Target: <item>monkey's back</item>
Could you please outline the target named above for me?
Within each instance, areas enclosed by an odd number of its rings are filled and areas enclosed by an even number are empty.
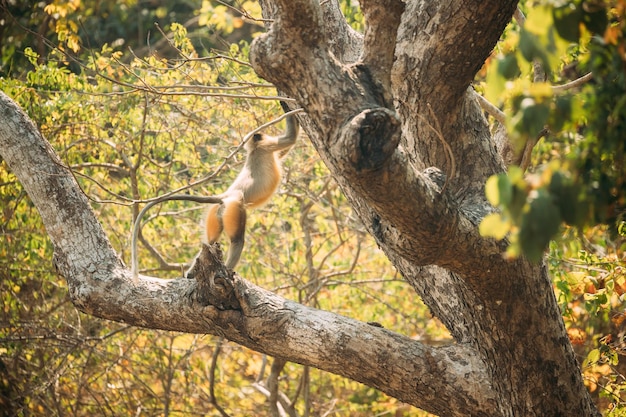
[[[272,151],[271,153],[257,151],[247,160],[244,168],[230,188],[243,191],[244,203],[246,207],[253,208],[261,206],[269,200],[279,185],[281,178],[281,172],[280,163]]]

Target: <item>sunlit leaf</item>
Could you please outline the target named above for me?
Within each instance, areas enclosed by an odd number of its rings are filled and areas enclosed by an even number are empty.
[[[502,239],[506,236],[510,229],[510,222],[506,221],[502,217],[499,213],[491,213],[484,217],[479,226],[479,231],[482,236],[488,237],[492,237],[498,240]]]

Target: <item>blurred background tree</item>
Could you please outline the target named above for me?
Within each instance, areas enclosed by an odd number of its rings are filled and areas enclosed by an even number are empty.
[[[142,201],[173,190],[211,194],[221,191],[234,179],[243,158],[237,151],[244,134],[280,114],[274,89],[256,76],[246,61],[250,39],[264,27],[255,2],[166,1],[140,0],[108,1],[79,0],[43,2],[2,0],[0,10],[1,89],[18,101],[74,172],[117,249],[128,261],[130,228]],[[624,27],[625,1],[575,2],[557,5],[538,2],[521,4],[527,20],[512,23],[476,81],[476,87],[505,117],[490,117],[494,129],[515,138],[520,145],[512,161],[523,167],[488,181],[487,194],[502,211],[485,232],[511,239],[511,256],[541,257],[548,248],[548,258],[570,336],[578,351],[589,386],[608,415],[624,415],[625,370],[622,364],[625,278],[622,224],[624,201]],[[266,403],[268,382],[278,383],[288,415],[426,415],[368,387],[317,370],[287,363],[279,374],[271,374],[272,359],[217,338],[142,330],[80,314],[69,301],[64,281],[54,273],[51,247],[36,211],[5,164],[0,165],[0,293],[4,302],[0,322],[0,411],[4,415],[272,415]],[[246,258],[240,264],[241,273],[260,285],[300,302],[348,315],[433,343],[446,343],[450,337],[423,305],[415,305],[414,292],[398,276],[344,203],[344,197],[304,137],[287,158],[284,182],[272,203],[250,216]],[[153,210],[142,234],[141,268],[159,275],[177,277],[199,249],[201,206],[171,202]],[[341,6],[355,28],[363,29],[358,6],[347,0]],[[554,89],[592,71],[593,79],[563,90]],[[525,147],[533,151],[525,162],[521,160]]]

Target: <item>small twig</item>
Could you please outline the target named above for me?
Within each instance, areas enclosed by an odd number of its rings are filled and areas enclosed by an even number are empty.
[[[500,124],[505,125],[506,121],[506,116],[504,112],[503,112],[497,107],[476,91],[472,90],[479,103],[480,107],[485,111],[495,118]]]
[[[256,379],[255,378],[255,383],[260,383],[263,381],[265,372],[265,367],[266,369],[268,359],[267,355],[263,355],[262,358],[262,360],[261,367]]]
[[[532,151],[534,147],[542,137],[546,136],[549,132],[549,129],[545,126],[538,134],[535,138],[527,141],[525,145],[522,154],[520,159],[519,157],[519,167],[524,171],[526,171],[530,164]]]
[[[189,267],[189,263],[172,263],[168,262],[154,246],[143,236],[141,228],[137,232],[138,239],[151,255],[152,257],[156,259],[158,263],[158,267],[151,270],[172,271],[180,271],[182,272]],[[151,220],[159,216],[171,214],[162,212],[152,216],[143,223],[141,227]]]
[[[219,0],[216,2],[242,15],[242,17],[246,19],[256,23],[258,22],[263,23],[270,22],[274,21],[271,19],[265,19],[261,18],[261,19],[253,17],[250,13],[243,8],[239,9],[223,1]]]
[[[589,72],[581,77],[567,83],[560,85],[552,87],[553,92],[558,93],[563,92],[568,90],[579,86],[593,79],[593,73]]]

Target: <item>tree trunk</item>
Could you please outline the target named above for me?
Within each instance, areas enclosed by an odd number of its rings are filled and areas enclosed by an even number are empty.
[[[461,1],[437,2],[386,0],[360,0],[368,28],[362,37],[347,26],[335,1],[282,0],[261,2],[266,17],[274,19],[269,31],[254,42],[250,60],[258,73],[295,100],[307,114],[299,120],[366,227],[395,266],[452,334],[457,343],[444,347],[431,347],[378,327],[297,304],[255,286],[224,268],[214,247],[206,247],[199,261],[198,281],[143,277],[136,283],[113,249],[71,174],[20,109],[1,93],[0,151],[40,211],[55,248],[55,265],[68,282],[72,302],[87,313],[144,327],[220,335],[255,350],[323,369],[366,383],[405,402],[442,416],[599,416],[586,390],[568,338],[545,266],[533,264],[524,259],[504,260],[504,244],[479,236],[478,221],[492,209],[484,199],[483,184],[489,176],[505,168],[470,88],[472,79],[499,38],[515,9],[516,1]]]

